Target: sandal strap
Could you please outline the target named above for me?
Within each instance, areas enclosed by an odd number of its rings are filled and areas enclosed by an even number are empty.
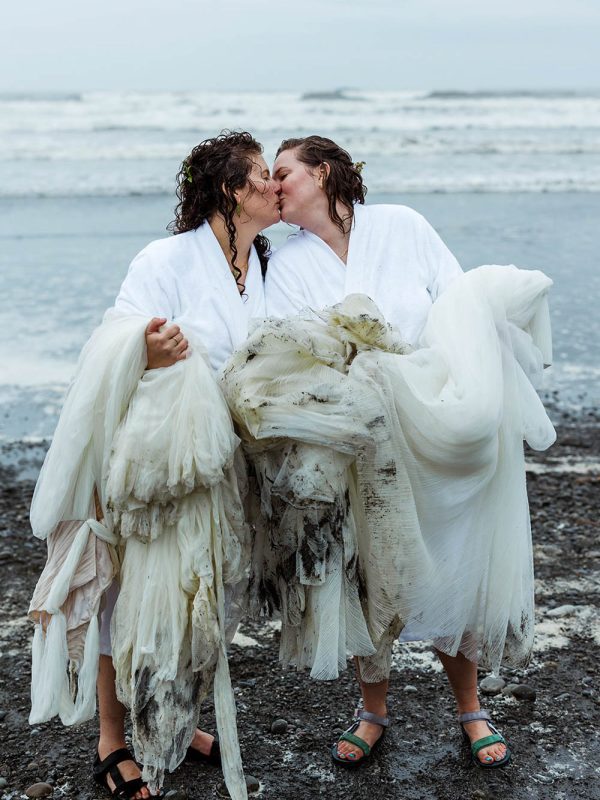
[[[379,725],[385,728],[389,727],[390,723],[389,717],[382,717],[370,712],[363,709],[356,709],[355,713],[354,715],[356,719],[365,721],[370,723]]]
[[[109,754],[104,760],[100,761],[97,755],[93,770],[95,778],[103,779],[110,772],[112,768],[125,761],[136,761],[128,748],[121,748]]]
[[[504,738],[499,734],[493,734],[477,740],[471,745],[471,750],[473,755],[475,756],[483,749],[494,744],[500,743],[505,744]]]
[[[480,720],[484,720],[488,721],[492,719],[488,711],[483,709],[478,710],[480,711],[466,712],[459,715],[458,718],[459,723],[468,723],[474,721]]]
[[[346,731],[340,736],[339,741],[345,741],[355,745],[363,751],[365,757],[370,755],[371,748],[367,742],[360,737],[349,731]]]

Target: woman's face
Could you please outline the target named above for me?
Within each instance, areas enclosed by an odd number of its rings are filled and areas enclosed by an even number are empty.
[[[280,186],[280,198],[281,217],[283,221],[305,227],[309,227],[306,222],[317,213],[327,213],[327,196],[322,186],[324,177],[323,169],[311,168],[301,162],[297,159],[295,150],[285,150],[276,158],[273,168],[273,174]]]
[[[279,196],[280,188],[279,182],[272,177],[269,169],[262,155],[253,155],[252,160],[252,168],[248,178],[247,188],[236,194],[241,207],[240,215],[243,220],[248,219],[258,224],[262,229],[279,222],[280,218]]]

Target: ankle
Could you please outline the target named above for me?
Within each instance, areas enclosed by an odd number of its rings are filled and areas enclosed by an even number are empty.
[[[119,749],[126,748],[127,746],[124,736],[120,737],[101,735],[99,739],[97,748],[99,757],[102,760],[107,757],[111,753]]]

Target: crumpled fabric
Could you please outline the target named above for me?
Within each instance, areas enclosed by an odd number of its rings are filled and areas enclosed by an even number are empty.
[[[459,653],[496,671],[502,663],[517,666],[528,662],[533,639],[533,576],[531,539],[522,441],[541,451],[552,444],[556,435],[534,387],[552,358],[547,295],[551,282],[542,272],[486,265],[458,277],[433,305],[417,348],[405,346],[368,296],[351,295],[334,307],[281,320],[270,320],[259,326],[223,369],[222,387],[259,482],[265,523],[257,532],[251,578],[253,609],[270,613],[276,608],[282,616],[280,655],[283,662],[310,668],[313,678],[334,679],[344,667],[348,654],[359,656],[363,681],[376,683],[388,677],[394,638],[430,640],[450,656]]]
[[[42,722],[58,714],[66,725],[93,717],[99,652],[97,616],[102,592],[98,591],[87,613],[69,623],[85,633],[84,653],[68,651],[66,613],[73,606],[72,595],[88,565],[94,537],[108,549],[112,561],[119,566],[120,591],[110,629],[118,697],[131,711],[134,751],[152,791],[161,787],[165,770],[173,770],[183,760],[197,723],[201,702],[212,686],[226,782],[231,796],[237,800],[247,797],[237,736],[235,704],[228,671],[226,647],[227,631],[226,591],[233,595],[246,582],[251,543],[239,488],[245,480],[236,451],[239,444],[224,400],[202,348],[194,344],[191,357],[170,367],[145,372],[145,318],[109,312],[84,348],[34,494],[31,512],[32,529],[41,538],[58,535],[65,520],[80,520],[79,527],[56,574],[34,618],[51,616],[48,625],[37,624],[34,638],[31,723]],[[102,512],[102,525],[90,516],[95,489]]]

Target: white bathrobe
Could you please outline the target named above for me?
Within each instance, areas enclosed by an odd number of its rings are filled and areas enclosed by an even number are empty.
[[[125,313],[167,317],[168,322],[179,325],[183,333],[202,343],[208,354],[213,369],[217,371],[231,354],[247,337],[249,320],[254,317],[263,317],[265,313],[264,289],[259,258],[252,246],[244,296],[240,295],[223,252],[210,226],[206,223],[195,230],[151,242],[133,260],[115,303],[116,310]]]
[[[395,327],[407,343],[414,345],[423,329],[431,304],[461,271],[459,264],[434,230],[421,215],[408,207],[396,205],[355,205],[346,266],[320,238],[304,230],[293,236],[270,259],[265,286],[268,316],[285,317],[307,308],[317,310],[340,303],[347,295],[356,293],[365,294],[374,301],[389,323]]]

